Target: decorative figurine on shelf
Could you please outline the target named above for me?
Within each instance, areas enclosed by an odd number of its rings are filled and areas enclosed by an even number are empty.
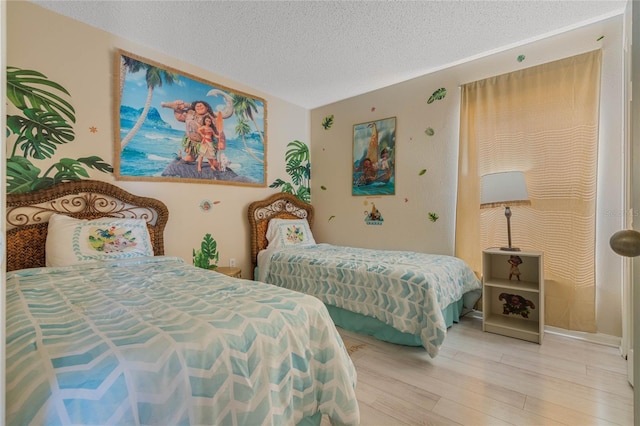
[[[528,300],[521,296],[514,294],[502,293],[499,295],[499,299],[505,302],[503,305],[503,314],[506,315],[512,314],[516,315],[520,315],[524,318],[529,318],[530,308],[535,310],[535,305],[532,301]]]
[[[523,262],[520,256],[515,255],[511,255],[508,261],[509,264],[511,265],[510,270],[509,276],[509,280],[511,280],[514,275],[516,277],[519,282],[520,280],[520,275],[521,273],[518,267],[519,265],[523,263]]]

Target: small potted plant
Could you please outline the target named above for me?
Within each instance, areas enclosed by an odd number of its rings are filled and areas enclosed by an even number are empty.
[[[193,249],[193,262],[194,266],[206,269],[212,270],[217,268],[217,262],[219,259],[219,255],[216,242],[208,232],[203,238],[200,249],[198,250]]]

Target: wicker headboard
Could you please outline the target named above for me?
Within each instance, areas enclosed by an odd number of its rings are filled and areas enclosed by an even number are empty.
[[[253,273],[257,264],[257,256],[259,252],[267,247],[268,242],[266,236],[269,220],[277,218],[302,219],[307,219],[311,228],[313,224],[314,210],[312,205],[299,200],[296,196],[286,193],[276,193],[263,200],[253,202],[249,205],[248,212],[248,217],[250,228],[251,264],[251,269],[250,274],[253,278]]]
[[[157,199],[136,196],[118,187],[106,182],[91,180],[81,180],[61,183],[46,189],[22,194],[8,194],[6,204],[6,253],[7,271],[45,266],[45,246],[47,235],[49,217],[54,213],[62,214],[81,219],[94,219],[102,217],[131,218],[146,219],[155,255],[164,255],[164,231],[168,218],[168,210],[165,204]]]

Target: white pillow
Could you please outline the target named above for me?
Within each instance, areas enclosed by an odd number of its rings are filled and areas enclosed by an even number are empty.
[[[271,219],[267,229],[266,237],[269,243],[267,248],[282,248],[286,247],[316,244],[308,223],[306,219]]]
[[[82,220],[59,214],[53,214],[49,220],[46,244],[46,265],[51,267],[72,265],[100,260],[109,260],[124,259],[143,256],[153,256],[153,249],[145,220],[138,219],[105,218],[90,220]]]

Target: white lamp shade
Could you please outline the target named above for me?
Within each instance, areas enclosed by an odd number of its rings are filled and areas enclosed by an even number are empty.
[[[528,201],[528,195],[524,174],[522,171],[509,171],[489,174],[481,176],[481,205],[490,204],[495,204]]]

